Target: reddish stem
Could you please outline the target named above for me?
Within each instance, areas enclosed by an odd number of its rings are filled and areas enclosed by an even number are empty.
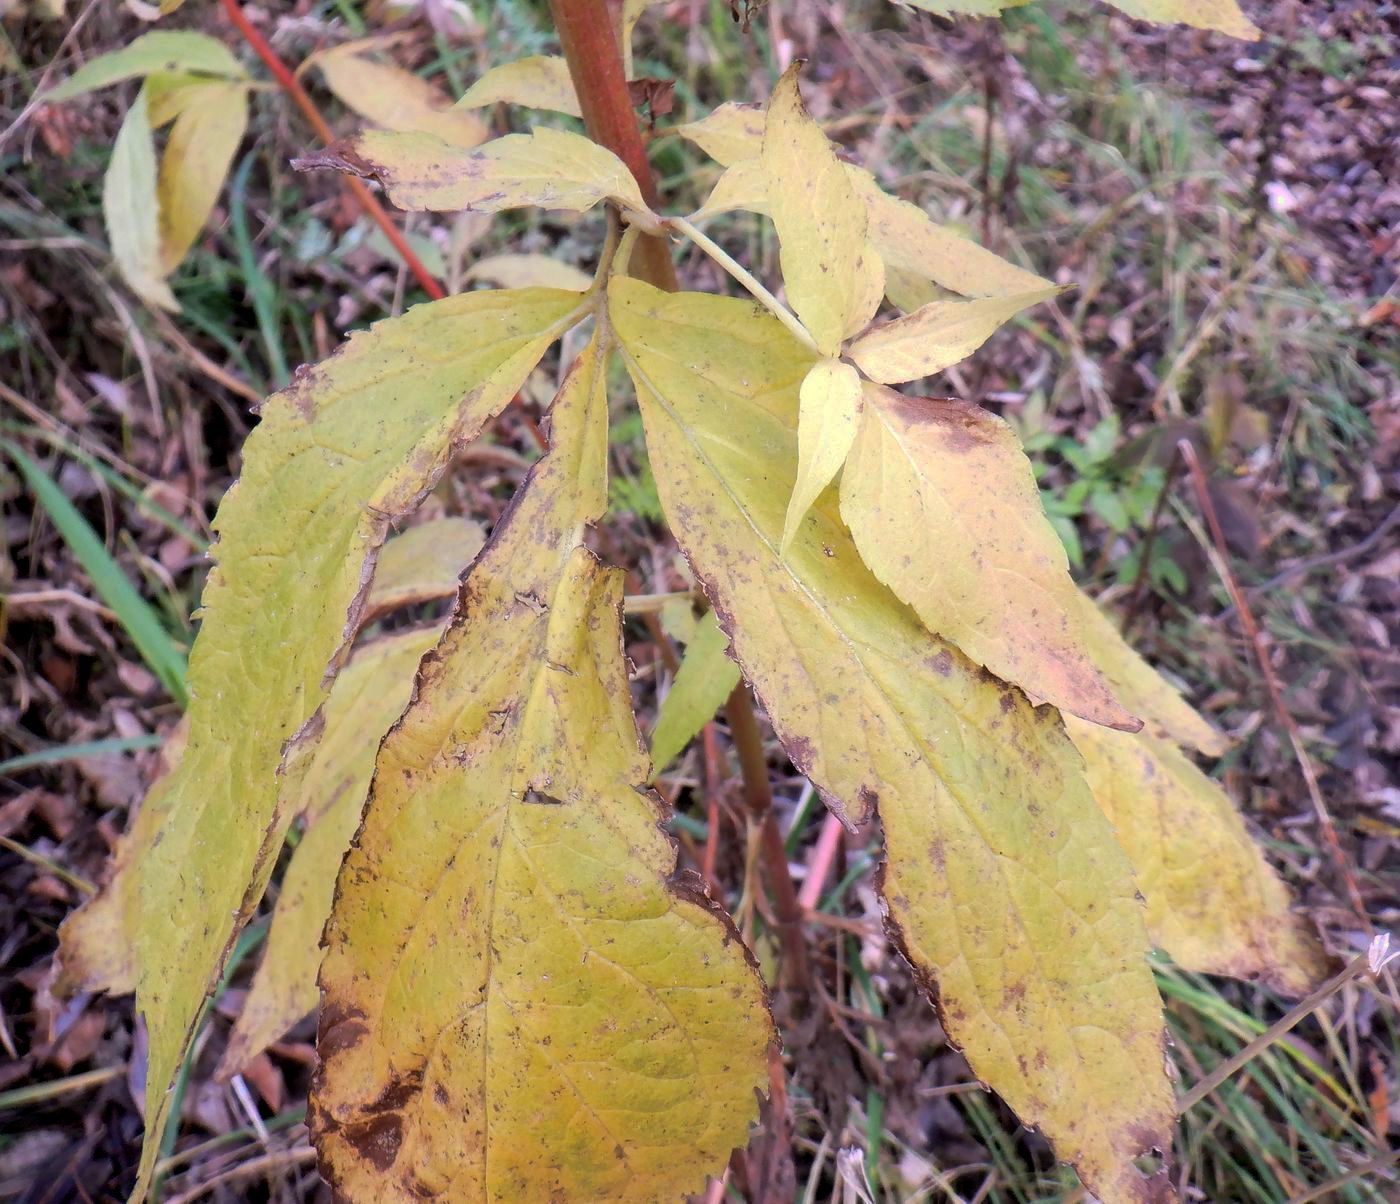
[[[236,0],[222,0],[225,12],[279,84],[301,111],[321,141],[328,145],[335,141],[335,135],[309,95],[269,43],[250,21]],[[440,300],[446,296],[445,290],[427,269],[408,243],[402,233],[362,179],[349,175],[342,177],[363,210],[380,229],[423,289],[433,300]]]
[[[810,856],[807,872],[798,900],[804,915],[814,912],[817,908],[826,881],[839,849],[844,829],[841,823],[834,814],[827,812],[819,837]]]

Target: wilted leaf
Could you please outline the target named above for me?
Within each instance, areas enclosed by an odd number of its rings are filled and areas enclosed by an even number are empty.
[[[1091,652],[1079,631],[1080,593],[1072,581],[1063,546],[1044,514],[1033,471],[1013,431],[1000,419],[968,403],[949,399],[915,399],[878,386],[866,385],[863,415],[842,483],[840,509],[864,560],[879,579],[912,607],[929,630],[949,640],[974,661],[1039,699],[1098,723],[1131,728],[1139,726],[1096,669]]]
[[[476,108],[495,103],[509,103],[581,117],[581,111],[567,63],[563,58],[555,56],[531,56],[491,68],[472,85],[457,103],[459,108]]]
[[[484,539],[480,525],[466,518],[445,518],[417,525],[388,540],[383,546],[361,622],[367,624],[393,610],[455,595],[461,575],[481,549]]]
[[[159,73],[204,75],[232,79],[244,79],[248,74],[241,64],[222,43],[204,34],[184,31],[153,31],[140,36],[121,49],[91,60],[70,78],[44,94],[45,102],[64,101],[86,92],[126,80]]]
[[[425,1197],[506,1200],[678,1199],[746,1140],[772,1034],[760,983],[732,929],[703,898],[670,884],[676,854],[657,826],[658,803],[640,790],[649,775],[632,717],[620,636],[621,572],[604,570],[578,541],[579,527],[605,508],[606,372],[593,346],[574,367],[553,409],[554,442],[466,580],[461,609],[419,682],[415,701],[382,746],[363,827],[341,873],[322,972],[321,1069],[313,1094],[313,1130],[324,1173],[347,1198],[415,1202]]]
[[[827,359],[814,365],[800,385],[798,464],[795,486],[786,512],[780,549],[785,553],[810,506],[840,470],[856,436],[862,398],[862,381],[853,367],[839,360]]]
[[[1261,854],[1228,796],[1171,743],[1142,734],[1120,733],[1072,719],[1068,723],[1069,733],[1085,759],[1087,777],[1097,802],[1114,825],[1146,898],[1149,935],[1180,965],[1189,970],[1260,979],[1284,993],[1299,995],[1311,990],[1326,975],[1326,962],[1316,940],[1290,908],[1289,892]]]
[[[494,212],[526,206],[582,211],[610,199],[637,215],[649,216],[634,176],[615,154],[581,135],[542,127],[529,134],[511,134],[464,152],[429,134],[368,131],[336,150],[297,161],[304,167],[333,167],[380,180],[395,205],[410,210]]]
[[[138,296],[150,304],[175,312],[180,306],[164,280],[158,214],[156,161],[144,87],[127,113],[118,132],[103,183],[103,211],[114,260],[124,280]]]
[[[358,622],[377,552],[390,522],[412,510],[458,448],[508,402],[549,343],[578,318],[579,295],[549,290],[471,293],[420,306],[352,337],[340,352],[268,400],[243,450],[243,474],[218,508],[214,561],[203,595],[203,624],[190,660],[190,736],[186,755],[171,781],[172,807],[160,840],[145,859],[142,873],[139,1005],[150,1034],[142,1189],[153,1164],[168,1105],[166,1089],[182,1059],[204,997],[218,979],[232,936],[261,894],[291,816],[278,806],[277,769],[286,749],[313,733],[328,674],[333,673]]]
[[[158,195],[161,236],[160,262],[163,275],[173,271],[185,257],[212,210],[248,124],[247,87],[238,83],[210,82],[182,88],[181,104],[159,168]]]
[[[719,626],[712,610],[697,622],[672,686],[661,703],[652,737],[651,758],[656,771],[664,769],[687,745],[723,704],[740,680],[739,668],[727,654],[728,638]]]
[[[824,354],[836,354],[865,293],[859,288],[858,270],[865,240],[865,214],[828,139],[802,106],[795,65],[784,74],[770,100],[763,141],[762,162],[766,178],[783,180],[782,188],[769,189],[768,206],[779,238],[782,272],[789,303]]]
[[[707,296],[661,294],[633,280],[613,280],[611,314],[639,394],[652,462],[667,515],[790,755],[837,811],[859,820],[878,807],[887,840],[885,895],[894,929],[926,985],[936,984],[945,1025],[976,1073],[1077,1165],[1088,1187],[1106,1201],[1146,1200],[1151,1189],[1131,1163],[1140,1152],[1168,1148],[1173,1106],[1166,1082],[1160,1005],[1145,958],[1147,939],[1129,865],[1082,777],[1080,761],[1053,710],[1037,710],[928,632],[869,574],[830,503],[820,500],[785,558],[778,555],[779,534],[795,474],[797,393],[810,359],[777,322],[742,302]]]
[[[409,702],[418,663],[441,635],[441,626],[387,637],[360,648],[337,677],[323,707],[324,733],[312,752],[297,762],[282,778],[282,808],[300,817],[306,828],[283,877],[262,957],[219,1067],[223,1077],[234,1073],[316,1007],[321,934],[331,910],[337,873],[360,821],[380,740]]]
[[[885,385],[919,380],[960,362],[978,348],[1001,325],[1022,310],[1054,296],[1060,290],[1052,287],[1012,296],[953,301],[935,301],[906,316],[895,319],[873,329],[854,342],[847,353],[868,377]]]
[[[466,280],[487,280],[508,288],[540,286],[584,291],[592,284],[592,278],[579,268],[548,255],[540,254],[503,254],[478,259],[465,274]]]
[[[436,136],[449,145],[458,148],[474,148],[488,137],[488,129],[474,114],[453,108],[448,97],[416,74],[395,65],[377,62],[354,52],[365,44],[356,43],[317,54],[313,60],[331,90],[339,100],[375,126],[391,131],[420,132]]]

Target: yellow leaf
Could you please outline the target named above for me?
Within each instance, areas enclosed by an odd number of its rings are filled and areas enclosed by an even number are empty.
[[[855,438],[862,400],[862,383],[854,368],[838,360],[827,359],[813,366],[800,386],[798,465],[795,485],[785,516],[780,550],[785,554],[809,508],[841,468]]]
[[[138,876],[143,858],[156,839],[171,806],[170,776],[182,757],[187,737],[187,724],[183,719],[174,729],[161,749],[159,770],[110,858],[105,880],[97,893],[68,915],[60,927],[54,992],[62,998],[81,992],[131,993],[135,990],[137,973],[135,951],[139,922]]]
[[[1072,581],[1062,543],[1044,515],[1033,471],[1013,431],[1000,419],[964,401],[911,398],[879,386],[867,385],[862,419],[842,482],[840,510],[866,563],[878,578],[916,611],[925,626],[1002,679],[1020,686],[1036,701],[1046,701],[1092,721],[1132,729],[1141,725],[1117,699],[1097,669],[1077,625],[1081,595]]]
[[[508,288],[539,286],[584,291],[592,285],[592,278],[580,269],[550,255],[538,254],[503,254],[478,259],[465,274],[466,280],[487,280]]]
[[[1115,624],[1081,591],[1075,605],[1074,624],[1096,667],[1122,705],[1141,719],[1147,734],[1168,739],[1210,755],[1221,755],[1229,748],[1229,741],[1199,715],[1163,677],[1126,643]]]
[[[212,210],[234,156],[246,130],[248,115],[246,86],[236,83],[217,82],[194,85],[183,90],[182,102],[161,161],[158,186],[161,235],[161,269],[166,274],[174,270],[185,257]]]
[[[606,452],[605,368],[594,344],[573,368],[553,409],[554,442],[466,580],[461,609],[419,682],[415,700],[382,746],[363,828],[341,871],[322,970],[321,1069],[312,1095],[312,1125],[323,1172],[344,1197],[408,1204],[425,1198],[523,1201],[679,1198],[722,1167],[731,1148],[746,1142],[773,1035],[760,984],[733,930],[703,897],[671,885],[675,851],[658,826],[658,801],[640,791],[649,771],[636,734],[621,646],[621,572],[605,569],[578,543],[581,525],[603,513]]]
[[[391,521],[410,512],[442,472],[452,454],[508,402],[550,342],[580,316],[578,294],[547,290],[469,293],[418,307],[353,336],[331,360],[298,374],[289,388],[269,399],[243,450],[243,474],[221,503],[215,522],[214,563],[203,594],[203,624],[190,659],[190,737],[185,757],[171,780],[172,810],[142,867],[139,1005],[150,1035],[146,1109],[147,1133],[137,1197],[149,1180],[170,1099],[165,1093],[186,1051],[204,997],[218,980],[231,938],[262,893],[291,816],[278,806],[277,770],[285,752],[313,734],[327,679],[339,665],[368,590],[377,550]]]
[[[892,304],[906,313],[910,313],[933,301],[941,299],[943,291],[938,285],[920,275],[886,263],[885,272],[885,283],[886,295]]]
[[[140,36],[121,49],[92,59],[70,78],[44,94],[43,100],[47,102],[65,101],[83,93],[130,79],[157,74],[190,74],[243,80],[248,74],[241,64],[222,43],[204,34],[185,31],[153,31]]]
[[[785,559],[778,554],[779,533],[795,473],[797,394],[809,357],[776,321],[744,303],[717,297],[661,294],[634,280],[613,280],[610,312],[640,399],[652,463],[667,516],[790,755],[838,812],[859,820],[879,806],[887,852],[884,892],[892,923],[926,987],[936,982],[944,1024],[976,1073],[1077,1165],[1089,1189],[1108,1202],[1146,1200],[1148,1189],[1131,1159],[1151,1148],[1169,1149],[1173,1106],[1166,1079],[1160,1005],[1146,960],[1147,938],[1129,866],[1082,778],[1080,763],[1053,710],[1033,710],[1019,694],[979,671],[951,646],[933,637],[870,575],[830,503],[819,501]]]
[[[1242,12],[1235,0],[1107,0],[1111,5],[1129,16],[1161,24],[1181,23],[1196,28],[1217,31],[1240,39],[1254,41],[1260,37],[1260,31]]]
[[[740,161],[726,168],[719,178],[703,206],[692,215],[692,220],[697,221],[735,210],[747,210],[767,214],[767,179],[761,159],[754,158]]]
[[[456,107],[467,109],[477,108],[496,103],[509,103],[581,117],[581,110],[566,61],[558,56],[531,56],[492,68],[480,77],[461,98]]]
[[[835,355],[862,300],[858,271],[864,245],[866,220],[864,211],[830,142],[804,109],[798,90],[796,64],[781,78],[770,101],[764,133],[762,158],[765,177],[783,181],[783,187],[769,190],[768,205],[779,238],[781,267],[789,303],[824,354]]]
[[[700,120],[676,126],[671,132],[684,137],[698,146],[708,155],[726,167],[760,155],[765,127],[766,116],[764,110],[756,106],[726,102]]]
[[[288,866],[272,916],[264,952],[220,1064],[220,1077],[229,1077],[316,1007],[319,997],[316,983],[322,931],[331,911],[337,872],[358,826],[380,741],[409,702],[418,663],[441,635],[441,626],[386,637],[361,647],[337,677],[324,706],[325,731],[312,752],[283,776],[282,795],[289,814],[299,814],[306,828]]]
[[[366,131],[345,147],[299,161],[305,166],[343,169],[380,180],[395,205],[410,210],[496,212],[525,205],[582,212],[607,199],[654,223],[630,171],[615,154],[582,135],[541,127],[528,134],[509,134],[468,152],[453,147],[431,134]]]
[[[1252,841],[1239,814],[1224,792],[1171,743],[1142,734],[1120,733],[1072,719],[1067,729],[1086,761],[1088,781],[1099,804],[1114,825],[1146,898],[1148,932],[1176,963],[1189,970],[1260,979],[1286,994],[1303,995],[1326,977],[1326,958],[1303,922],[1291,912],[1289,892]]]
[[[977,349],[1001,325],[1022,310],[1054,296],[1061,290],[1052,287],[1029,293],[961,301],[935,301],[906,316],[892,320],[866,333],[849,348],[849,355],[867,376],[884,385],[918,380],[956,364]]]
[[[178,312],[179,305],[164,279],[160,241],[155,154],[144,86],[124,118],[116,138],[103,183],[103,211],[114,260],[124,280],[138,296],[155,307]]]
[[[652,736],[651,755],[656,771],[664,769],[687,745],[723,704],[740,680],[739,668],[727,654],[728,638],[720,628],[712,610],[698,621],[672,686],[661,703]]]
[[[885,294],[885,267],[879,252],[868,239],[862,250],[857,269],[853,309],[844,332],[845,337],[850,338],[862,332],[876,315]]]
[[[487,128],[475,114],[452,108],[449,98],[419,76],[398,66],[377,62],[354,52],[363,42],[317,54],[313,61],[336,97],[375,126],[392,131],[419,132],[435,136],[451,147],[470,148],[482,143],[488,136]]]
[[[480,525],[466,518],[444,518],[413,527],[384,543],[361,621],[367,624],[393,610],[455,595],[461,575],[481,549],[484,539]]]

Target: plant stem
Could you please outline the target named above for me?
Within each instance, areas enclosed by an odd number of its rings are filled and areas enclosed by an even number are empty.
[[[627,85],[618,37],[618,23],[606,0],[550,0],[551,11],[572,78],[587,132],[594,141],[616,154],[630,169],[649,207],[658,208],[658,192]],[[638,277],[666,291],[676,291],[678,286],[668,242],[659,235],[644,235],[633,258]]]
[[[806,347],[818,356],[823,355],[809,333],[797,318],[760,282],[717,244],[684,217],[667,218],[668,225],[689,238],[746,289],[766,308]]]
[[[224,11],[282,88],[298,107],[321,141],[328,145],[336,140],[335,135],[309,95],[268,42],[247,17],[237,0],[222,0]],[[363,210],[380,229],[428,296],[435,300],[443,299],[447,292],[425,267],[395,223],[363,181],[357,177],[347,175],[343,178]]]

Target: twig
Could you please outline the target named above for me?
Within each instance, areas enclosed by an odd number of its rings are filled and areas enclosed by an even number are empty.
[[[88,895],[96,895],[97,887],[86,879],[66,869],[51,859],[7,836],[0,835],[0,848],[6,849],[57,877],[83,894]]]
[[[1318,823],[1356,914],[1369,934],[1374,930],[1322,795],[1314,767],[1304,745],[1297,725],[1286,705],[1281,688],[1271,662],[1262,632],[1229,564],[1224,536],[1218,515],[1209,494],[1207,480],[1190,440],[1182,439],[1177,444],[1189,473],[1198,504],[1206,521],[1217,556],[1217,566],[1257,660],[1276,719],[1287,735],[1304,778]]]
[[[0,1094],[0,1110],[14,1109],[56,1098],[60,1096],[86,1090],[126,1074],[127,1066],[121,1065],[97,1069],[61,1079],[23,1086]]]
[[[250,21],[237,0],[221,0],[225,12],[282,88],[298,107],[321,141],[328,146],[336,140],[335,134],[303,87],[269,43]],[[446,296],[445,289],[427,269],[413,250],[398,227],[363,181],[357,177],[346,174],[345,181],[363,210],[380,229],[430,298],[438,300]]]

